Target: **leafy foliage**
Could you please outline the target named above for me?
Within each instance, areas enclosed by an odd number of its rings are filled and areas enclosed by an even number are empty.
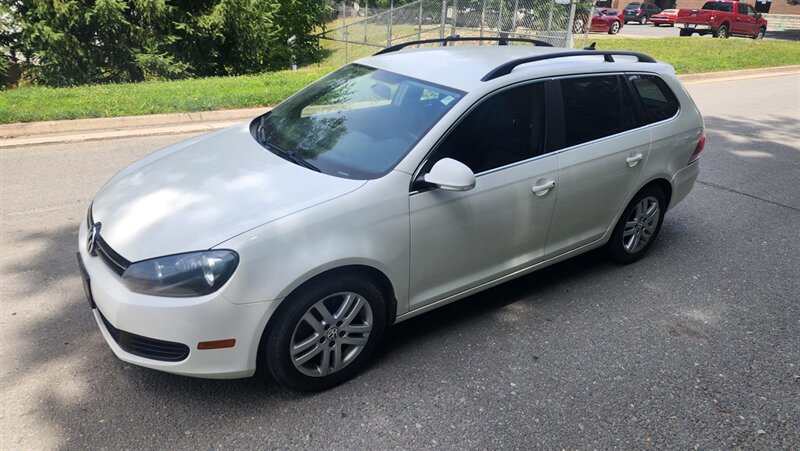
[[[0,45],[8,60],[21,60],[27,74],[40,83],[55,86],[181,78],[191,76],[236,75],[254,73],[288,67],[294,58],[298,63],[313,62],[320,57],[318,42],[312,35],[313,30],[320,26],[329,7],[326,2],[318,0],[0,0],[0,19],[14,22],[0,30]],[[287,43],[290,36],[297,36],[293,45]]]

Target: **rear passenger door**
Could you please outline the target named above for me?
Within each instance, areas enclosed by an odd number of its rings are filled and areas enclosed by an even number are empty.
[[[598,75],[563,78],[558,85],[563,111],[553,111],[556,120],[561,120],[559,162],[559,186],[554,214],[546,247],[547,254],[551,256],[561,254],[600,239],[610,227],[617,215],[629,198],[648,156],[650,147],[650,131],[638,127],[639,114],[627,81],[622,75]]]

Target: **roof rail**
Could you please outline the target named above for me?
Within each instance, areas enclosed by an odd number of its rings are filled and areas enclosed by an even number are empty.
[[[633,56],[638,58],[638,62],[653,63],[658,62],[651,57],[642,53],[627,51],[597,50],[578,50],[572,51],[557,52],[542,54],[516,59],[503,64],[495,68],[484,76],[480,81],[488,81],[511,73],[513,69],[520,65],[538,61],[567,57],[580,56],[595,56],[602,55],[605,62],[615,62],[613,56]]]
[[[398,44],[388,47],[379,51],[372,56],[374,56],[398,51],[408,46],[435,43],[442,43],[442,46],[447,46],[448,43],[453,42],[488,41],[497,41],[499,45],[506,45],[510,42],[522,42],[544,47],[552,47],[552,45],[546,42],[532,39],[520,38],[498,37],[462,37],[457,35],[443,38],[430,39],[411,41]]]

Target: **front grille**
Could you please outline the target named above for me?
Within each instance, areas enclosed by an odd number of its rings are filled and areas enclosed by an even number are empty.
[[[117,253],[98,235],[95,246],[95,252],[111,270],[121,276],[130,265],[131,263]]]
[[[113,250],[107,242],[105,242],[101,235],[98,232],[95,242],[95,249],[94,249],[96,256],[100,257],[109,268],[117,274],[121,276],[130,265],[132,263]],[[92,209],[90,206],[87,217],[87,227],[91,228],[94,224],[92,213]]]
[[[173,362],[181,361],[187,358],[189,354],[189,347],[180,343],[166,341],[145,337],[120,330],[113,326],[98,308],[98,312],[107,330],[113,339],[122,349],[131,354],[150,359],[162,361]]]

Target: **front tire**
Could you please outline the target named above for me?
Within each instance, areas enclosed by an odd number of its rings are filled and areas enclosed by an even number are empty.
[[[613,35],[615,35],[619,33],[620,29],[620,24],[618,21],[614,21],[611,25],[608,31],[608,34]]]
[[[621,264],[628,264],[639,260],[647,251],[657,237],[661,227],[666,206],[664,193],[657,186],[649,186],[639,192],[627,206],[614,229],[607,245],[609,256],[612,261]]]
[[[766,31],[764,27],[761,27],[754,36],[753,39],[758,40],[760,40],[764,38],[765,32]]]
[[[640,25],[645,25],[647,23],[648,17],[645,15],[644,15],[640,17],[639,22]]]
[[[682,37],[688,37],[692,35],[692,31],[688,29],[684,28],[681,28],[679,32],[679,35]]]
[[[285,299],[262,339],[263,361],[276,381],[292,389],[300,391],[319,391],[333,387],[355,376],[364,366],[376,349],[383,335],[387,322],[386,303],[381,291],[373,281],[354,274],[337,274],[336,277],[326,276],[300,288]]]

